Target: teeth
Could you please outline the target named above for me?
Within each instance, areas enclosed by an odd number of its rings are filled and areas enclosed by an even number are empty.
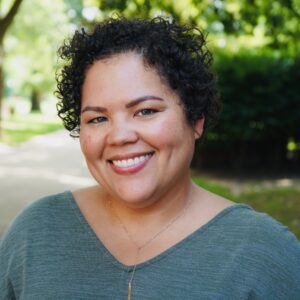
[[[112,163],[117,166],[120,167],[129,167],[133,166],[150,159],[151,155],[152,154],[147,154],[145,155],[133,158],[131,158],[127,160],[113,160]]]

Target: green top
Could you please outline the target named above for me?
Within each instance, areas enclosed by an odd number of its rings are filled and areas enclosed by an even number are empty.
[[[294,235],[283,226],[265,214],[256,212],[245,204],[237,204],[224,210],[206,224],[172,247],[155,257],[137,266],[132,289],[132,299],[214,299],[273,299],[300,299],[300,245]],[[127,286],[133,268],[122,264],[113,257],[99,240],[86,221],[70,192],[46,197],[34,203],[21,213],[7,231],[0,244],[0,299],[53,300],[80,299],[84,300],[95,299],[127,299]]]

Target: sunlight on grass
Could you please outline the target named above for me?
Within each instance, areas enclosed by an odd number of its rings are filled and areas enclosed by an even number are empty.
[[[32,114],[20,115],[16,115],[12,117],[3,119],[2,124],[3,132],[3,136],[0,141],[11,145],[15,145],[26,141],[30,139],[36,135],[48,133],[62,128],[62,124],[58,118],[54,116],[50,116],[37,113],[30,113]]]

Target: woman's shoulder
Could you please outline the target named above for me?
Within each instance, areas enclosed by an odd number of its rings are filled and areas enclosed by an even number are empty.
[[[246,269],[254,268],[256,270],[267,273],[268,272],[272,273],[277,271],[281,273],[283,280],[288,280],[288,278],[292,278],[300,283],[300,243],[294,234],[290,231],[288,227],[282,224],[266,213],[256,211],[246,204],[236,204],[226,209],[221,213],[219,226],[214,226],[223,231],[222,235],[219,231],[219,242],[223,248],[231,249],[236,258],[240,258]]]
[[[73,197],[72,192],[68,191],[66,191],[59,193],[55,194],[47,195],[36,200],[27,206],[19,215],[26,214],[34,213],[36,211],[42,211],[46,209],[61,208],[61,207],[66,205]]]
[[[72,193],[68,191],[64,192],[43,197],[35,201],[23,209],[15,218],[9,226],[1,239],[2,243],[12,241],[15,243],[18,239],[21,240],[28,236],[29,231],[31,236],[38,231],[40,232],[50,224],[48,223],[53,223],[57,221],[57,219],[66,216],[66,211],[70,210],[70,204],[72,201]]]
[[[197,210],[200,217],[205,211],[205,215],[209,215],[208,221],[204,228],[206,232],[209,227],[207,234],[219,236],[226,236],[225,241],[236,240],[241,240],[241,242],[245,243],[249,242],[254,245],[273,243],[280,243],[284,244],[286,240],[290,240],[294,242],[295,245],[299,247],[299,243],[294,235],[290,232],[288,228],[276,220],[268,214],[263,212],[258,212],[249,205],[242,203],[236,203],[228,200],[202,189],[199,194],[206,201],[202,201],[203,205]]]
[[[15,221],[21,221],[38,217],[41,218],[49,218],[55,213],[62,210],[66,209],[70,205],[70,201],[72,201],[73,197],[71,191],[66,191],[61,193],[45,196],[33,202],[23,209],[16,217]]]
[[[258,289],[260,295],[264,295],[263,299],[270,297],[270,295],[277,295],[279,299],[285,299],[283,295],[295,295],[300,292],[300,244],[295,235],[285,226],[266,213],[258,212],[246,204],[235,204],[225,209],[208,224],[205,237],[207,250],[211,258],[218,262],[225,270],[230,270],[242,278],[246,278],[249,285]]]
[[[241,249],[246,248],[249,250],[266,249],[262,252],[266,252],[272,253],[273,249],[285,249],[286,245],[290,245],[288,251],[298,252],[297,255],[300,256],[300,243],[292,232],[285,226],[266,213],[257,211],[249,205],[242,203],[235,203],[202,189],[198,190],[198,195],[202,196],[202,199],[206,199],[201,206],[196,210],[197,216],[202,214],[209,215],[208,222],[203,225],[200,229],[200,238],[203,234],[206,238],[218,247]],[[196,217],[192,219],[198,219]]]
[[[292,242],[300,251],[300,244],[294,234],[290,231],[288,227],[284,225],[265,212],[260,212],[255,210],[250,206],[246,204],[234,204],[223,211],[220,215],[224,228],[231,229],[229,231],[232,235],[236,235],[243,236],[244,240],[248,240],[250,242],[254,242],[255,245],[265,244],[267,242],[274,244],[280,244],[284,245],[288,241]]]

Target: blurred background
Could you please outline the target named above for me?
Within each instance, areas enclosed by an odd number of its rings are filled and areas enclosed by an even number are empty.
[[[198,144],[192,166],[195,182],[212,191],[238,202],[246,202],[261,212],[267,212],[286,225],[300,238],[300,77],[300,0],[132,0],[0,0],[0,151],[0,197],[0,205],[3,227],[29,200],[30,190],[35,190],[36,186],[41,186],[41,196],[56,189],[47,190],[52,177],[38,185],[43,173],[32,181],[24,181],[24,174],[18,178],[18,172],[10,173],[13,168],[22,166],[22,160],[18,161],[11,159],[26,149],[27,157],[36,155],[35,143],[30,143],[35,136],[61,130],[62,126],[56,115],[55,74],[61,62],[57,58],[56,53],[63,40],[81,27],[92,28],[95,23],[117,13],[132,17],[144,17],[165,16],[180,22],[198,25],[207,33],[208,45],[214,56],[213,69],[217,75],[220,94],[223,104],[223,111],[217,126],[211,129],[203,140]],[[9,210],[13,193],[17,188],[27,200]],[[79,187],[81,182],[89,184],[85,173],[75,182],[79,185],[57,185],[57,189]],[[71,167],[77,162],[73,159],[64,172],[75,173]],[[47,144],[41,151],[47,151],[51,145]],[[9,217],[5,219],[5,212],[10,210]],[[32,160],[33,167],[40,163]],[[12,163],[7,166],[8,157]],[[50,159],[43,164],[51,164]],[[85,167],[80,161],[80,169]],[[22,201],[16,196],[14,201]]]

